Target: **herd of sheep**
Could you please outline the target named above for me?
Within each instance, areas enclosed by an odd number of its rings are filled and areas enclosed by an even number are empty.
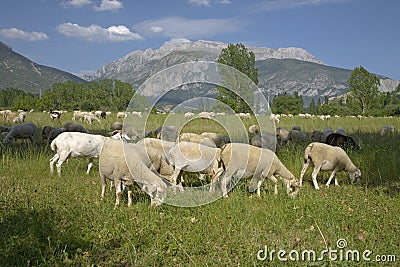
[[[313,167],[312,180],[314,187],[318,190],[317,176],[320,171],[333,171],[326,184],[327,187],[334,178],[335,185],[339,185],[335,177],[337,172],[346,171],[349,175],[352,182],[360,180],[361,172],[352,162],[346,152],[347,148],[360,149],[355,141],[340,128],[335,132],[328,128],[310,133],[303,132],[300,127],[293,127],[290,131],[278,126],[275,135],[260,132],[258,125],[252,125],[247,130],[252,137],[248,143],[232,143],[228,136],[211,132],[205,132],[200,134],[190,133],[180,133],[175,126],[161,126],[147,134],[141,140],[133,127],[119,122],[109,125],[112,135],[108,137],[89,133],[84,126],[78,123],[68,122],[61,128],[50,126],[42,127],[41,136],[55,154],[50,160],[50,172],[54,173],[54,164],[56,164],[58,176],[61,176],[61,166],[68,158],[83,157],[90,159],[86,172],[89,173],[95,158],[99,158],[99,169],[102,186],[100,197],[104,198],[106,189],[106,179],[111,180],[116,190],[116,199],[115,206],[119,206],[122,190],[128,190],[128,206],[132,203],[133,186],[137,185],[150,196],[151,204],[156,206],[164,202],[169,188],[183,190],[184,177],[180,175],[182,171],[198,174],[199,179],[204,180],[207,174],[210,179],[210,192],[214,192],[218,185],[223,196],[227,197],[229,191],[239,179],[251,179],[248,191],[256,191],[260,197],[260,186],[266,178],[274,182],[274,194],[278,193],[278,177],[285,185],[288,196],[293,197],[298,195],[308,166]],[[297,142],[309,143],[304,152],[303,167],[299,180],[287,169],[274,152],[275,144],[282,145]],[[8,145],[12,140],[29,139],[33,145],[39,128],[31,122],[21,122],[11,127],[0,126],[0,130],[3,137],[3,144]],[[74,114],[74,119],[92,123],[91,114]],[[381,129],[381,134],[394,132],[394,126],[386,126]],[[50,116],[55,118],[57,111],[51,111]],[[189,120],[196,119],[193,117],[185,114],[185,118]],[[107,114],[95,114],[96,119]],[[208,114],[202,114],[202,118],[209,119]],[[119,119],[125,117],[125,113],[120,115]],[[133,116],[142,117],[139,112]],[[248,118],[246,113],[240,118]]]

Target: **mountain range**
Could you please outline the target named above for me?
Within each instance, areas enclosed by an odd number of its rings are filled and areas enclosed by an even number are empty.
[[[177,64],[192,61],[216,61],[222,49],[228,46],[223,42],[200,40],[193,42],[188,41],[182,42],[172,42],[166,43],[156,50],[150,49],[133,51],[125,56],[113,62],[107,63],[91,75],[86,75],[81,78],[66,72],[53,68],[37,64],[25,57],[13,51],[11,47],[0,42],[0,90],[11,88],[16,88],[33,93],[38,93],[40,90],[50,88],[53,83],[67,81],[80,82],[100,80],[107,78],[120,80],[132,84],[136,89],[150,77],[160,71]],[[264,47],[247,46],[248,50],[254,52],[256,61],[255,66],[258,70],[259,87],[267,95],[276,95],[284,92],[290,94],[297,93],[307,99],[319,97],[333,97],[341,95],[348,91],[348,80],[351,74],[352,70],[329,66],[303,49],[294,47],[273,49]],[[378,74],[381,79],[380,91],[392,91],[398,86],[399,81],[390,80]],[[189,86],[183,86],[181,92],[172,94],[175,103],[179,103],[181,95],[194,95]],[[199,89],[198,85],[192,90],[199,91],[204,95],[213,96],[217,93],[214,87],[203,87]]]
[[[256,61],[255,66],[258,70],[259,86],[265,94],[276,95],[285,92],[289,94],[297,92],[305,98],[324,97],[332,97],[341,95],[348,91],[348,80],[353,70],[329,66],[303,49],[294,47],[273,49],[264,47],[247,46],[248,50],[254,52]],[[115,61],[106,64],[92,75],[83,77],[88,81],[107,78],[118,79],[138,87],[148,78],[160,71],[176,64],[193,61],[216,61],[222,49],[228,46],[223,42],[200,40],[193,42],[187,41],[179,43],[166,43],[156,50],[150,49],[134,51]],[[392,91],[400,83],[379,75],[383,81],[380,91]],[[212,95],[211,91],[206,95]]]
[[[18,53],[14,52],[11,47],[1,42],[0,43],[0,90],[11,88],[18,89],[35,94],[39,94],[41,90],[45,90],[52,87],[52,83],[70,81],[79,83],[86,82],[82,78],[61,70],[54,68],[41,65],[34,62]]]

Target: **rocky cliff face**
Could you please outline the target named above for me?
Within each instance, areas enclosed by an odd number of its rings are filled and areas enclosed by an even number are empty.
[[[148,49],[144,51],[133,51],[122,58],[110,63],[106,64],[92,75],[83,77],[85,80],[93,80],[107,78],[117,79],[137,85],[141,82],[143,78],[155,73],[160,70],[171,66],[177,63],[187,62],[193,60],[206,60],[215,61],[223,48],[227,48],[227,44],[221,42],[200,40],[195,42],[167,43],[156,50]],[[293,47],[274,49],[262,47],[255,47],[251,46],[247,48],[254,53],[257,61],[271,58],[280,59],[294,59],[321,64],[325,64],[307,52],[302,49]]]
[[[347,82],[351,74],[352,70],[338,68],[328,66],[318,59],[303,49],[294,47],[273,49],[264,47],[247,46],[247,48],[255,54],[256,60],[256,66],[259,76],[259,85],[266,94],[276,95],[285,92],[289,94],[296,92],[305,97],[332,97],[341,95],[348,91],[348,86]],[[222,49],[228,45],[221,42],[201,40],[195,42],[185,41],[177,43],[166,43],[157,50],[147,49],[143,51],[133,51],[122,58],[107,64],[90,76],[82,77],[88,80],[94,80],[107,78],[116,79],[130,83],[137,88],[147,79],[159,71],[180,63],[202,60],[211,61],[216,61]],[[384,82],[380,89],[383,91],[392,91],[397,85],[396,81],[389,80]]]

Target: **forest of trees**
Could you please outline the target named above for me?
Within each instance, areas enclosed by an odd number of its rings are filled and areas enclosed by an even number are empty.
[[[0,92],[0,106],[3,110],[4,108],[29,110],[31,109],[40,110],[48,110],[52,109],[63,110],[95,110],[116,111],[125,110],[135,93],[135,91],[129,83],[125,83],[118,80],[105,79],[100,81],[81,84],[69,81],[64,83],[57,83],[53,84],[52,88],[44,91],[41,96],[28,93],[18,89],[7,89]],[[148,105],[147,100],[143,97],[137,105],[142,108]]]

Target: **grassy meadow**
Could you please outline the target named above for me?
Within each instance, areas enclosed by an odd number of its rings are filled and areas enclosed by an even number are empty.
[[[328,126],[335,130],[342,126],[361,146],[361,151],[350,151],[349,156],[362,172],[362,183],[352,186],[346,173],[338,173],[339,187],[332,186],[328,189],[324,185],[331,172],[320,172],[319,177],[320,191],[313,189],[310,168],[307,173],[299,196],[293,199],[289,198],[280,184],[278,196],[273,195],[273,186],[269,180],[262,185],[261,198],[247,192],[247,181],[240,181],[227,199],[220,199],[210,204],[191,208],[174,207],[164,204],[156,208],[150,207],[150,201],[147,195],[137,192],[133,206],[128,208],[125,196],[119,208],[114,210],[115,193],[107,191],[105,201],[100,200],[101,186],[96,162],[90,174],[86,175],[87,159],[73,159],[62,165],[62,178],[49,174],[49,159],[54,155],[45,144],[30,145],[24,144],[0,145],[0,266],[283,266],[384,266],[400,266],[400,133],[388,136],[379,136],[381,126],[393,125],[400,130],[400,118],[335,118],[323,121],[317,118],[305,119],[295,118],[282,118],[278,126],[288,129],[295,125],[301,126],[304,131],[321,130]],[[276,154],[298,179],[302,166],[304,150],[307,144],[292,144],[276,148]],[[40,127],[47,125],[60,126],[71,119],[71,112],[63,115],[60,122],[51,121],[45,113],[29,113],[26,118]],[[185,128],[192,132],[213,131],[223,132],[222,128],[205,121],[196,120]],[[114,114],[100,124],[84,125],[90,132],[107,135],[111,122],[116,121]],[[165,115],[152,115],[147,123],[148,131],[164,123]],[[247,127],[255,122],[253,118],[244,122]]]

